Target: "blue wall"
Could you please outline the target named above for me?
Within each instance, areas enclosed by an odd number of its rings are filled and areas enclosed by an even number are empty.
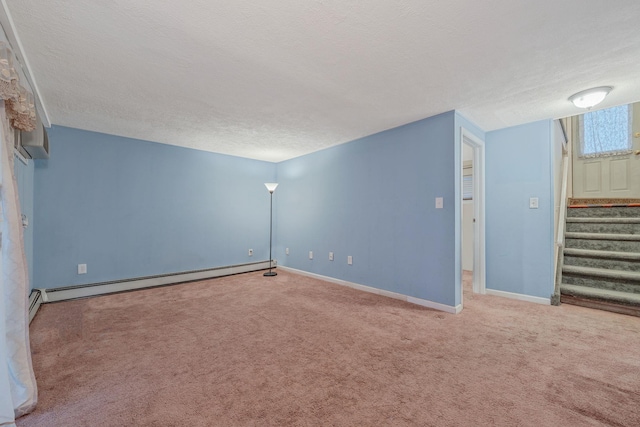
[[[282,265],[453,306],[459,305],[460,249],[457,242],[460,231],[460,130],[462,126],[486,141],[486,240],[487,288],[548,298],[553,290],[553,245],[552,121],[539,122],[483,134],[481,130],[452,111],[298,158],[274,164],[56,126],[49,131],[52,152],[50,160],[35,162],[35,172],[18,165],[15,172],[25,174],[28,189],[29,172],[35,181],[35,209],[28,232],[38,231],[34,236],[33,285],[48,288],[195,270],[268,259],[269,197],[263,182],[280,182],[274,196],[274,256]],[[528,209],[529,197],[539,197],[540,209]],[[87,275],[77,275],[78,263],[88,264]],[[444,197],[444,209],[435,209],[435,197]],[[346,265],[347,255],[353,256],[353,266]],[[328,252],[334,252],[335,261],[328,261]],[[255,249],[253,258],[246,255],[249,248]],[[308,260],[308,251],[314,251],[314,260]]]
[[[23,229],[25,253],[28,266],[30,287],[33,289],[33,250],[34,226],[34,161],[28,160],[26,165],[16,156],[14,156],[14,171],[16,178],[17,185],[20,202],[21,213],[26,216],[29,222],[29,226]]]
[[[275,164],[62,127],[55,126],[48,131],[52,158],[35,162],[35,225],[34,282],[36,287],[48,288],[132,278],[225,266],[269,259],[269,195],[263,183],[276,179]],[[76,274],[79,263],[87,263],[88,273],[83,275]],[[254,256],[250,258],[247,253],[249,248],[254,249]]]
[[[486,133],[485,147],[486,165],[486,246],[487,288],[545,298],[549,298],[553,292],[553,211],[554,207],[553,188],[553,121],[547,120]],[[529,209],[529,197],[539,197],[539,209]]]
[[[459,254],[455,250],[455,175],[460,172],[455,161],[456,146],[454,126],[455,113],[449,112],[278,164],[278,181],[280,185],[277,190],[278,234],[276,255],[279,263],[289,267],[412,296],[451,306],[455,306],[455,261]],[[444,209],[435,209],[435,197],[444,197]],[[353,265],[347,265],[347,255],[353,256]],[[334,251],[334,262],[327,259],[330,251]],[[309,261],[308,252],[314,251],[314,259]],[[290,255],[285,255],[285,248],[290,248]]]

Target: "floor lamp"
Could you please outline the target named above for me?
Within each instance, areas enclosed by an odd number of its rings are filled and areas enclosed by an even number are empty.
[[[272,239],[273,205],[273,194],[275,190],[278,185],[277,183],[265,183],[265,185],[270,194],[270,242],[269,247],[270,245],[269,262],[269,271],[264,273],[264,275],[269,277],[278,275],[272,269]]]

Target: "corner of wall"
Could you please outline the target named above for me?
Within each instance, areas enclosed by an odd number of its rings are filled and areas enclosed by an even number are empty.
[[[456,153],[455,111],[445,113],[372,135],[344,144],[279,163],[277,167],[278,180],[288,189],[280,194],[278,212],[278,255],[280,265],[455,307],[454,237],[455,193],[453,164]],[[444,197],[444,209],[434,209],[436,197]],[[353,256],[353,265],[348,265],[346,261],[349,255]],[[335,254],[335,261],[328,260],[329,251]],[[313,250],[314,258],[309,260],[308,252]]]
[[[545,120],[486,133],[486,155],[487,285],[494,290],[545,298],[553,292],[553,212],[554,208],[553,187],[553,160],[551,120]],[[529,208],[529,202],[531,197],[538,197],[539,208]]]

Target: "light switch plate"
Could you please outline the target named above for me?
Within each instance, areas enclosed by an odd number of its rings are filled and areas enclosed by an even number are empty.
[[[329,252],[329,260],[332,261],[334,260],[334,254],[333,252]]]
[[[532,209],[538,209],[539,205],[539,199],[536,197],[531,197],[529,201],[529,208]]]
[[[435,205],[436,209],[442,209],[443,207],[443,197],[436,197],[435,201]]]
[[[309,251],[309,259],[312,260],[313,258],[313,251]]]
[[[289,248],[286,248],[285,250],[285,254],[288,255],[289,255]]]
[[[77,274],[86,274],[87,272],[87,264],[78,264],[77,269]]]
[[[352,256],[348,256],[347,259],[347,261],[348,265],[352,265],[353,264],[353,260]]]

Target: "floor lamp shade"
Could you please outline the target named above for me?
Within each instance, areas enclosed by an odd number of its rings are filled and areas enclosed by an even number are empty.
[[[269,250],[270,248],[269,257],[269,271],[264,273],[264,276],[270,277],[271,276],[275,276],[278,274],[272,270],[272,234],[273,212],[273,194],[278,185],[277,183],[265,183],[265,185],[270,194],[270,237]]]
[[[269,193],[273,193],[277,187],[278,185],[278,183],[265,183],[265,185]]]

